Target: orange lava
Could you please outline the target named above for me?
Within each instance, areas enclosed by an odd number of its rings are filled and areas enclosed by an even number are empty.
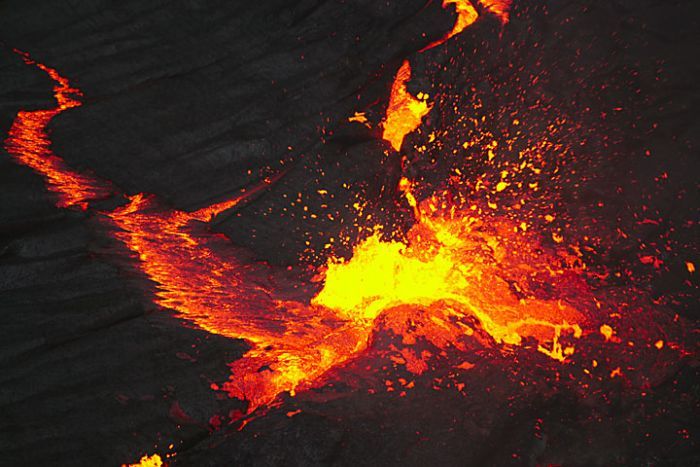
[[[58,195],[58,207],[78,206],[85,211],[88,200],[102,198],[109,194],[109,187],[93,178],[68,169],[62,160],[54,155],[51,149],[51,142],[47,132],[48,123],[55,117],[66,110],[82,105],[77,97],[82,95],[78,89],[71,86],[67,79],[62,77],[53,69],[32,60],[27,54],[17,51],[27,64],[34,65],[48,74],[54,81],[54,95],[58,105],[54,109],[19,112],[12,125],[5,143],[5,148],[20,164],[28,166],[40,174],[46,179],[49,189]]]
[[[464,30],[475,22],[479,18],[479,14],[473,4],[468,0],[443,0],[442,7],[446,9],[449,5],[454,4],[457,18],[452,29],[441,38],[429,44],[419,51],[423,52],[441,45]],[[513,0],[476,0],[485,10],[499,18],[502,24],[506,24],[509,19],[509,11]]]
[[[140,459],[138,463],[132,464],[124,464],[123,467],[161,467],[165,465],[163,462],[161,457],[157,454],[153,454],[152,456],[145,455]]]
[[[395,76],[384,121],[382,138],[390,143],[395,151],[399,152],[405,136],[414,131],[420,126],[423,118],[430,112],[432,105],[427,102],[428,96],[423,92],[414,97],[408,92],[406,84],[411,78],[411,66],[409,61],[405,60]],[[426,51],[442,44],[463,31],[477,20],[479,15],[472,3],[468,0],[443,0],[443,9],[454,3],[457,16],[456,22],[452,29],[440,39],[431,43],[419,51]],[[480,4],[488,11],[497,16],[504,25],[508,20],[508,12],[511,4],[511,0],[479,0]]]
[[[469,0],[443,0],[442,7],[446,9],[449,5],[454,4],[457,17],[455,24],[452,29],[440,39],[431,43],[420,51],[422,52],[436,47],[447,41],[454,36],[460,33],[477,20],[479,15],[475,8]]]
[[[399,151],[406,135],[416,129],[421,123],[423,117],[429,113],[431,106],[427,102],[427,96],[421,93],[415,98],[407,91],[406,84],[411,79],[411,68],[410,64],[406,59],[397,73],[392,88],[388,107],[386,113],[386,117],[383,123],[383,139],[391,143],[394,150]]]
[[[155,302],[205,330],[228,337],[244,339],[251,347],[242,358],[230,364],[232,377],[221,387],[232,396],[249,401],[249,412],[274,400],[280,393],[297,391],[319,384],[327,371],[363,353],[377,329],[388,328],[400,333],[408,315],[425,316],[424,338],[440,345],[459,346],[471,333],[466,317],[474,317],[497,344],[518,345],[525,339],[534,339],[541,351],[560,360],[574,350],[559,343],[562,332],[578,337],[584,316],[569,305],[558,301],[516,296],[512,293],[513,281],[521,281],[521,290],[526,290],[527,280],[514,272],[513,265],[527,269],[527,260],[512,258],[496,232],[475,228],[475,221],[453,212],[451,217],[438,216],[427,204],[419,222],[408,234],[406,243],[384,242],[376,235],[356,247],[353,259],[344,264],[332,259],[327,268],[323,290],[310,302],[285,299],[273,282],[279,273],[266,265],[247,261],[245,253],[233,247],[226,239],[211,233],[204,224],[224,210],[231,209],[271,183],[267,181],[228,200],[188,213],[163,207],[153,197],[142,194],[133,195],[128,203],[102,217],[117,228],[115,236],[137,256],[139,268],[155,285]],[[57,170],[61,179],[70,172],[59,158],[28,159],[34,149],[29,140],[12,140],[19,162],[32,161],[43,174],[48,166]],[[417,357],[406,361],[409,371],[422,371],[426,363]],[[69,184],[51,185],[63,199],[74,192]],[[69,102],[58,97],[59,108],[45,112],[57,112]],[[410,197],[410,187],[404,179],[403,190]],[[88,187],[98,184],[87,177]],[[360,281],[354,271],[362,269]],[[415,210],[421,211],[412,197]]]
[[[375,233],[356,247],[350,260],[333,259],[329,262],[323,289],[311,302],[334,310],[341,318],[358,323],[371,323],[381,314],[385,314],[384,322],[401,324],[406,312],[423,310],[432,325],[424,337],[434,343],[460,345],[460,340],[472,335],[474,329],[465,324],[471,317],[477,319],[480,326],[497,344],[520,345],[527,339],[533,339],[542,353],[561,361],[574,352],[573,345],[563,346],[560,340],[563,331],[578,339],[582,333],[582,326],[587,320],[585,312],[577,309],[559,296],[547,299],[538,298],[532,286],[534,271],[549,270],[546,280],[551,284],[560,282],[562,289],[574,288],[579,299],[590,294],[583,280],[562,270],[552,270],[556,254],[542,255],[543,248],[534,238],[515,232],[507,223],[487,225],[475,218],[454,209],[441,213],[434,198],[421,203],[422,214],[417,224],[407,233],[405,242],[383,241],[380,233]],[[403,310],[398,320],[391,316],[396,306]]]
[[[354,323],[341,321],[330,310],[312,308],[297,302],[276,299],[266,279],[273,273],[268,266],[241,261],[243,255],[223,239],[210,233],[198,222],[206,210],[188,213],[160,208],[153,198],[135,195],[129,204],[107,215],[119,229],[115,236],[139,257],[141,270],[156,283],[156,303],[179,312],[181,317],[212,333],[245,340],[252,347],[243,358],[231,364],[232,377],[223,387],[231,396],[249,401],[249,411],[273,400],[278,394],[287,391],[292,393],[300,387],[305,387],[330,368],[343,362],[360,350],[368,331],[357,327]]]
[[[579,337],[584,315],[564,302],[513,294],[513,282],[521,281],[520,290],[527,290],[527,279],[515,273],[528,261],[511,257],[496,231],[476,227],[475,221],[453,211],[449,217],[436,214],[429,204],[421,209],[411,194],[410,182],[404,179],[401,187],[417,215],[426,210],[403,243],[381,241],[378,233],[356,247],[353,259],[345,263],[331,260],[325,273],[325,286],[311,302],[287,299],[275,289],[274,278],[278,273],[265,264],[251,263],[241,251],[207,229],[205,223],[224,210],[232,209],[271,182],[264,182],[238,196],[190,213],[162,207],[152,196],[134,194],[126,205],[104,214],[102,218],[117,228],[115,235],[137,257],[140,270],[154,283],[155,302],[205,330],[232,338],[244,339],[250,348],[243,358],[231,363],[231,379],[222,386],[231,396],[249,401],[249,412],[270,402],[282,392],[292,393],[319,383],[326,372],[365,351],[375,330],[388,327],[400,334],[408,315],[426,316],[423,337],[439,345],[457,346],[472,333],[467,317],[475,318],[496,344],[519,345],[526,339],[534,339],[541,351],[561,361],[574,350],[559,343],[563,332]],[[28,64],[35,64],[55,80],[56,109],[19,113],[7,145],[17,160],[45,175],[52,190],[59,195],[59,206],[79,205],[86,209],[88,200],[105,192],[104,184],[71,171],[50,151],[45,126],[54,115],[81,104],[73,97],[81,94],[54,70],[24,57]],[[405,88],[412,72],[407,60],[397,73],[384,126],[384,135],[398,151],[404,136],[419,125],[422,117],[430,110],[425,96],[412,97]],[[406,360],[409,371],[422,371],[426,365],[418,357]]]
[[[509,11],[512,4],[512,0],[478,0],[479,3],[488,11],[497,17],[498,17],[502,24],[506,24],[509,20]]]
[[[413,346],[421,339],[442,350],[455,349],[466,354],[472,339],[508,354],[516,346],[532,349],[561,362],[575,354],[578,339],[598,326],[593,316],[597,302],[582,275],[567,266],[557,247],[544,245],[539,235],[512,221],[491,219],[440,192],[419,203],[413,192],[415,182],[403,177],[398,187],[414,211],[415,223],[401,241],[384,239],[380,229],[356,246],[350,259],[331,258],[321,272],[323,287],[314,297],[289,290],[296,284],[290,273],[249,259],[248,254],[221,235],[213,234],[206,225],[218,214],[236,208],[275,181],[267,180],[224,201],[188,213],[161,205],[154,196],[139,194],[129,197],[126,204],[99,216],[133,255],[140,272],[153,283],[154,301],[201,329],[230,338],[243,339],[249,347],[242,357],[230,364],[230,378],[220,387],[230,395],[248,402],[248,413],[271,403],[282,393],[290,394],[322,384],[330,369],[341,367],[373,347],[373,337],[386,331],[402,338],[401,361],[407,371],[420,375],[430,367],[431,355]],[[46,125],[58,113],[81,104],[74,97],[81,94],[54,70],[34,62],[25,55],[25,61],[47,72],[55,82],[56,109],[19,113],[5,145],[17,161],[44,175],[51,190],[59,195],[58,207],[77,205],[86,210],[88,200],[110,193],[106,184],[71,171],[51,150]],[[417,129],[431,108],[426,95],[411,96],[405,84],[411,79],[411,64],[405,60],[396,75],[383,125],[383,137],[398,152],[406,135]],[[458,21],[445,41],[476,21],[476,11],[470,2],[445,0],[444,5],[456,4]],[[506,22],[508,1],[482,1],[484,7]],[[511,187],[509,171],[503,170],[497,183],[489,184],[497,194]],[[140,465],[159,465],[160,456],[143,457]],[[479,155],[493,160],[498,144],[493,140],[486,154]],[[474,365],[462,358],[455,368],[468,369]],[[613,328],[606,327],[603,334],[613,342]]]

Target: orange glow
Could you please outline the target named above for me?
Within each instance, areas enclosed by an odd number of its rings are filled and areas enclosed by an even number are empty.
[[[231,364],[232,375],[222,388],[232,396],[249,401],[249,411],[272,401],[278,394],[287,391],[293,394],[298,388],[305,388],[330,368],[343,362],[363,348],[369,331],[366,326],[340,320],[331,310],[312,308],[297,302],[275,299],[271,290],[264,286],[264,279],[273,273],[266,265],[252,265],[239,259],[235,248],[223,239],[212,235],[196,221],[207,220],[212,213],[207,209],[189,213],[162,209],[151,196],[135,195],[129,204],[107,215],[120,230],[115,235],[139,257],[141,270],[156,284],[156,304],[175,310],[202,329],[231,338],[245,339],[252,347],[244,357]],[[261,188],[255,188],[239,198],[239,202]],[[233,200],[223,206],[232,207],[237,203]]]
[[[208,332],[245,340],[251,348],[242,358],[231,363],[231,378],[220,387],[231,396],[249,401],[248,412],[273,401],[281,393],[298,391],[320,384],[327,370],[342,365],[368,348],[373,332],[385,328],[404,335],[407,343],[420,336],[442,348],[451,346],[463,349],[464,340],[475,334],[468,318],[476,318],[495,343],[513,346],[532,338],[540,351],[561,361],[573,352],[573,346],[560,343],[565,336],[580,337],[584,315],[564,302],[528,296],[516,297],[511,290],[513,281],[522,281],[522,290],[527,290],[525,273],[529,259],[515,258],[509,251],[526,251],[519,247],[506,246],[501,230],[513,233],[511,226],[482,226],[463,214],[438,215],[429,203],[421,208],[412,193],[412,183],[404,177],[400,186],[419,220],[404,243],[382,241],[377,233],[355,248],[355,257],[346,263],[330,261],[323,290],[310,303],[287,298],[273,287],[278,273],[266,265],[243,260],[245,253],[231,246],[226,239],[210,233],[204,224],[225,210],[233,208],[273,182],[268,180],[237,196],[189,213],[160,206],[154,197],[141,194],[131,196],[128,203],[101,217],[116,227],[115,236],[136,256],[140,270],[154,283],[155,302]],[[45,175],[54,169],[56,182],[47,174],[53,191],[59,194],[61,206],[87,202],[102,185],[96,180],[78,175],[74,185],[62,182],[73,174],[58,157],[33,158],[32,139],[8,139],[17,160]],[[410,78],[410,65],[406,61],[398,72],[384,129],[397,151],[405,134],[415,128],[429,109],[424,96],[414,99],[406,90],[405,84]],[[405,367],[416,374],[425,371],[429,353],[404,350]],[[49,116],[77,105],[66,97],[67,81],[57,80],[57,109],[45,111]],[[408,318],[423,325],[409,337],[405,327]],[[47,148],[50,142],[43,132],[47,118],[38,131]],[[28,120],[20,113],[16,125]],[[44,67],[54,80],[58,74]],[[358,277],[361,268],[367,277]],[[490,277],[498,272],[501,279]]]
[[[469,0],[443,0],[442,7],[446,9],[449,5],[454,4],[457,17],[455,24],[452,29],[440,39],[433,42],[421,50],[421,52],[429,50],[442,44],[461,32],[476,21],[479,16],[477,11]]]
[[[140,459],[138,463],[132,464],[124,464],[123,467],[162,467],[164,464],[161,458],[158,454],[154,454],[151,456],[145,455]]]
[[[104,197],[110,192],[107,184],[99,182],[94,178],[69,170],[62,161],[53,154],[47,128],[50,121],[65,110],[82,105],[77,97],[82,95],[80,91],[70,85],[67,79],[59,75],[57,71],[32,60],[27,54],[17,51],[26,63],[34,65],[47,73],[54,82],[54,96],[57,102],[57,107],[48,110],[24,111],[19,112],[10,129],[8,137],[5,141],[5,149],[21,164],[30,167],[45,178],[50,190],[58,195],[57,207],[79,206],[83,210],[87,208],[87,201]]]
[[[614,333],[613,329],[608,325],[607,324],[603,324],[602,326],[601,324],[600,331],[603,336],[604,336],[606,341],[611,339]]]
[[[405,136],[415,130],[420,125],[422,118],[430,112],[432,105],[427,103],[428,96],[420,93],[415,98],[407,91],[406,84],[411,79],[411,68],[410,64],[406,59],[397,73],[392,88],[388,107],[386,113],[386,118],[383,123],[383,139],[390,142],[395,151],[399,151],[403,142]]]
[[[506,24],[509,20],[509,11],[513,0],[478,0],[481,5],[487,10],[494,15],[498,17],[502,24]]]
[[[435,327],[424,336],[429,340],[454,343],[471,334],[464,324],[469,316],[477,318],[482,328],[499,344],[520,345],[526,337],[536,339],[540,351],[558,360],[563,360],[575,350],[559,343],[563,331],[577,338],[581,336],[585,315],[563,301],[540,299],[535,296],[517,297],[513,290],[514,281],[526,287],[528,271],[536,265],[533,261],[546,264],[544,259],[526,254],[542,247],[535,244],[529,245],[521,239],[510,239],[512,229],[505,226],[487,226],[475,219],[455,212],[447,215],[422,215],[419,222],[408,232],[406,242],[383,241],[379,233],[374,234],[356,247],[351,261],[330,260],[326,274],[324,288],[311,302],[335,310],[339,317],[358,323],[372,323],[382,313],[386,314],[384,319],[391,323],[396,309],[399,316],[418,307],[426,311]],[[423,210],[430,210],[428,202],[423,204]]]
[[[431,43],[419,51],[423,52],[439,46],[463,31],[477,20],[479,15],[476,9],[469,0],[443,0],[442,7],[446,9],[449,5],[454,4],[457,18],[452,29],[440,39]],[[477,0],[480,5],[490,13],[498,17],[502,24],[506,24],[509,19],[509,11],[512,1],[510,0]]]

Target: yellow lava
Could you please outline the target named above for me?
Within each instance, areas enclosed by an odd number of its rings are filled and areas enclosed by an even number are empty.
[[[395,78],[392,88],[388,107],[386,113],[386,118],[383,124],[383,139],[391,143],[394,150],[399,151],[405,136],[416,129],[421,123],[423,117],[429,113],[431,106],[426,102],[427,96],[420,94],[415,98],[407,91],[406,84],[411,79],[411,66],[407,59],[399,69]]]
[[[532,271],[547,269],[547,258],[541,258],[538,245],[524,247],[519,239],[511,239],[512,229],[493,230],[471,218],[422,215],[417,224],[408,232],[406,242],[384,241],[378,231],[356,247],[350,261],[330,260],[323,288],[312,302],[334,310],[340,318],[359,323],[374,321],[383,311],[404,305],[413,305],[429,309],[434,315],[449,307],[451,317],[444,325],[454,327],[454,334],[466,332],[456,321],[466,316],[476,317],[484,330],[499,344],[520,345],[525,338],[536,339],[540,351],[558,360],[563,360],[574,351],[573,346],[563,347],[559,340],[563,331],[570,332],[576,338],[580,337],[583,314],[562,300],[539,298],[533,293],[516,295],[514,289],[526,290]]]
[[[161,458],[158,454],[154,454],[151,456],[145,455],[140,459],[138,463],[132,464],[125,464],[124,467],[161,467],[164,465]]]
[[[452,29],[440,39],[431,43],[420,51],[422,52],[437,47],[456,35],[460,33],[472,24],[478,19],[479,15],[475,8],[469,0],[443,0],[442,7],[446,8],[451,4],[455,4],[455,11],[457,14],[457,18]]]

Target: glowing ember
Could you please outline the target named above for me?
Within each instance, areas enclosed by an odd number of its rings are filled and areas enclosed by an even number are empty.
[[[423,117],[428,114],[432,106],[427,103],[428,96],[420,93],[415,98],[407,91],[406,84],[411,79],[411,68],[410,64],[406,59],[397,73],[392,88],[389,103],[386,114],[386,118],[383,124],[383,139],[391,143],[394,150],[399,151],[403,142],[405,136],[416,129],[420,124]]]

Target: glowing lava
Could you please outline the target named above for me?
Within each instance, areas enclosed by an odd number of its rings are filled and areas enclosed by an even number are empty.
[[[119,229],[115,236],[139,257],[141,270],[156,283],[156,302],[163,307],[175,310],[184,318],[212,333],[245,340],[252,347],[243,358],[231,364],[232,376],[223,388],[232,396],[249,402],[249,411],[270,402],[279,394],[286,391],[293,393],[300,387],[305,388],[328,369],[341,363],[361,349],[368,333],[364,327],[343,321],[327,309],[315,309],[296,302],[276,299],[267,279],[275,273],[265,264],[253,264],[241,260],[245,255],[220,237],[209,233],[200,222],[211,214],[209,209],[189,213],[164,209],[151,197],[136,194],[129,204],[107,215]]]
[[[47,132],[48,123],[56,116],[64,111],[82,105],[77,97],[82,95],[81,91],[71,86],[67,79],[59,75],[57,71],[34,61],[25,53],[16,50],[27,64],[36,66],[48,74],[55,83],[53,90],[57,105],[54,109],[31,111],[20,111],[14,121],[5,142],[5,148],[20,164],[28,166],[44,177],[50,190],[58,195],[57,207],[77,206],[86,210],[88,200],[106,197],[109,193],[109,186],[89,176],[69,170],[62,160],[54,155],[51,149],[51,142]]]
[[[406,83],[411,79],[411,68],[410,64],[406,59],[397,73],[392,88],[388,107],[386,113],[386,117],[383,124],[383,139],[391,143],[394,150],[399,151],[406,135],[420,126],[423,117],[429,113],[431,106],[427,102],[427,96],[421,93],[417,97],[413,97],[407,90]]]
[[[162,467],[164,464],[161,457],[157,453],[151,456],[145,455],[140,459],[138,463],[125,465],[122,467]]]
[[[402,338],[405,369],[417,375],[427,370],[430,355],[412,348],[419,337],[443,351],[455,349],[466,354],[470,338],[508,354],[516,346],[535,349],[559,362],[579,355],[574,343],[587,335],[598,335],[597,302],[581,273],[565,265],[559,250],[543,244],[539,236],[511,221],[489,218],[440,192],[419,203],[412,191],[414,182],[402,178],[399,187],[412,208],[416,222],[401,241],[384,240],[379,230],[354,247],[352,259],[332,258],[322,273],[324,284],[315,297],[290,298],[289,287],[296,285],[289,272],[249,260],[248,254],[223,236],[211,233],[206,223],[225,210],[234,209],[274,182],[272,178],[223,201],[189,213],[163,206],[155,197],[143,194],[123,197],[127,201],[115,210],[97,215],[134,257],[139,271],[153,283],[154,302],[210,333],[244,340],[249,348],[241,358],[229,364],[231,371],[229,380],[219,386],[231,396],[248,402],[248,413],[271,403],[282,393],[293,393],[320,385],[331,369],[341,367],[373,347],[376,335],[386,331]],[[44,70],[55,82],[56,109],[18,113],[5,145],[16,160],[43,175],[51,191],[58,195],[58,207],[78,206],[87,210],[89,200],[115,193],[108,183],[73,172],[51,151],[46,126],[53,116],[78,105],[80,92],[54,70],[32,61],[25,53],[23,60]],[[417,129],[431,109],[427,94],[410,95],[406,87],[411,78],[411,65],[406,59],[396,74],[383,124],[383,137],[398,152],[406,135]],[[467,1],[447,0],[442,5],[455,4],[458,17],[454,27],[437,45],[458,34],[478,18],[475,7]],[[505,22],[510,1],[480,1],[482,6]],[[510,186],[508,171],[501,171],[499,181],[490,185],[498,194]],[[495,158],[496,139],[480,157]],[[154,465],[160,458],[144,456],[140,465]],[[611,326],[607,326],[604,342],[615,340]],[[656,349],[671,347],[655,337]],[[354,121],[366,123],[364,115],[357,114]],[[455,368],[469,368],[465,362]]]
[[[417,129],[426,115],[430,112],[432,105],[427,102],[428,96],[422,92],[414,97],[408,92],[406,84],[411,80],[411,66],[409,61],[405,60],[397,72],[393,82],[385,119],[382,124],[383,128],[382,138],[390,143],[395,151],[399,152],[405,136]],[[457,19],[451,31],[440,39],[431,43],[419,51],[422,52],[437,47],[463,31],[477,20],[479,15],[472,3],[468,0],[443,0],[443,9],[454,3],[457,15]],[[488,11],[497,16],[503,24],[507,23],[511,0],[479,0],[480,4]]]
[[[454,4],[457,17],[455,24],[452,29],[440,39],[431,43],[420,51],[422,52],[437,47],[464,30],[478,19],[479,15],[475,8],[469,0],[443,0],[442,7],[446,9],[449,5]]]
[[[293,392],[318,384],[326,372],[360,354],[368,346],[377,319],[384,313],[381,324],[400,331],[400,321],[391,320],[417,307],[431,308],[431,324],[440,323],[440,329],[427,330],[426,338],[455,344],[470,333],[462,321],[465,316],[474,316],[497,344],[518,345],[525,339],[534,339],[542,352],[561,360],[574,349],[558,344],[563,330],[579,337],[585,316],[570,306],[558,301],[515,296],[512,290],[514,279],[526,286],[524,277],[513,279],[498,269],[500,264],[527,264],[526,260],[508,259],[496,233],[477,229],[474,221],[453,211],[451,217],[437,216],[432,208],[408,234],[407,243],[383,242],[375,235],[356,247],[354,259],[344,264],[330,261],[323,289],[311,304],[285,299],[273,282],[280,274],[266,265],[252,263],[225,239],[208,231],[205,224],[222,211],[233,208],[272,182],[265,182],[228,200],[189,213],[166,208],[153,197],[141,194],[128,197],[128,203],[99,217],[117,228],[115,235],[138,259],[139,268],[155,285],[155,302],[211,333],[245,340],[251,347],[244,357],[231,364],[231,379],[222,386],[231,396],[249,401],[249,412],[270,402],[282,392]],[[36,65],[55,80],[56,109],[20,113],[5,145],[20,163],[30,166],[46,177],[52,190],[59,195],[59,207],[78,205],[86,210],[88,200],[108,194],[108,184],[73,172],[48,149],[50,142],[44,128],[50,119],[62,111],[79,105],[79,91],[52,69],[23,56],[27,63]],[[398,72],[385,125],[385,135],[398,151],[405,134],[415,128],[430,108],[421,95],[415,100],[405,89],[410,76],[410,65],[406,61]],[[404,190],[416,211],[420,212],[408,186]]]
[[[478,0],[479,3],[488,11],[497,17],[498,17],[502,24],[506,24],[509,20],[509,11],[512,4],[512,0]]]
[[[461,319],[470,316],[477,318],[482,328],[498,343],[518,345],[528,338],[536,339],[540,351],[558,360],[563,360],[574,351],[573,346],[562,347],[559,340],[562,331],[569,331],[576,338],[581,336],[583,324],[587,321],[586,315],[561,299],[539,299],[528,289],[532,271],[553,264],[554,255],[547,257],[532,252],[543,250],[532,238],[518,238],[508,225],[485,225],[476,219],[454,210],[439,214],[434,199],[423,202],[423,209],[428,211],[408,233],[405,242],[383,241],[379,232],[374,234],[356,247],[350,261],[333,259],[329,262],[324,287],[312,302],[335,310],[340,317],[357,322],[372,322],[384,311],[400,305],[409,305],[429,309],[433,319],[448,310],[448,319],[441,318],[441,326],[449,331],[453,338],[470,335],[472,329],[461,325]],[[568,288],[575,285],[578,297],[590,294],[581,278],[567,276]]]

